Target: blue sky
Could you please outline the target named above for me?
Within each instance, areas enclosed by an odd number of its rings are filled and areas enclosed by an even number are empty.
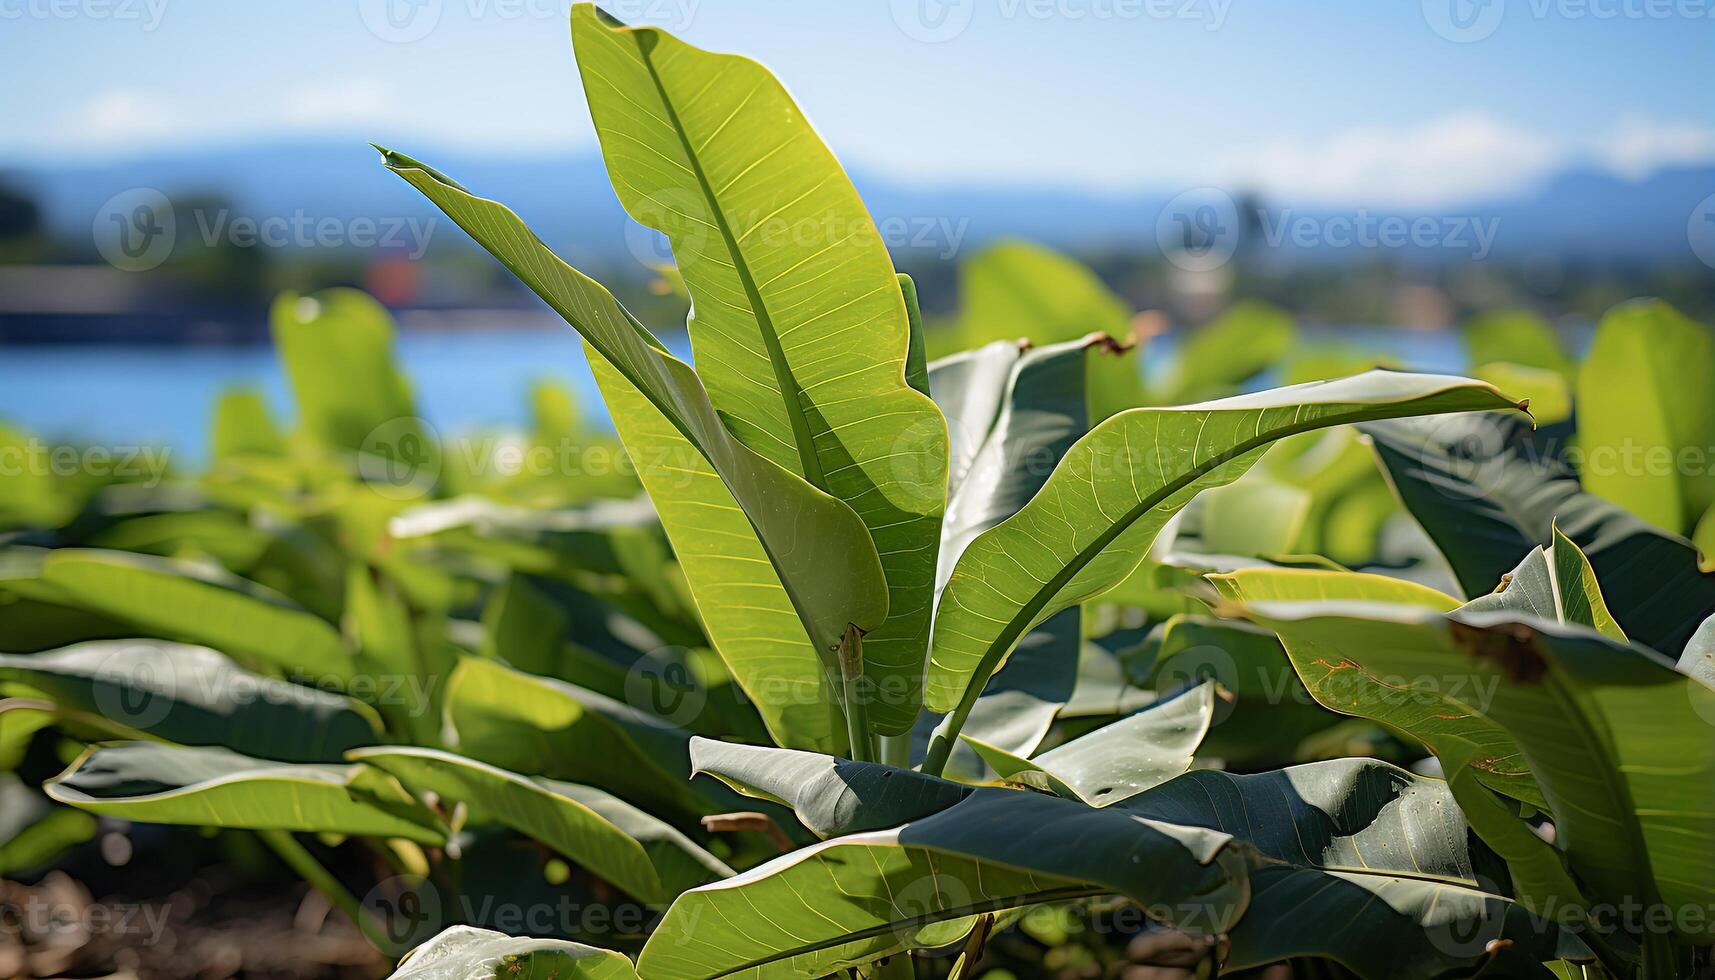
[[[853,166],[924,186],[1016,183],[1115,191],[1171,189],[1234,181],[1302,198],[1433,204],[1513,191],[1573,165],[1639,176],[1663,166],[1715,159],[1715,0],[1214,0],[1211,0],[618,0],[608,8],[634,22],[663,24],[697,45],[756,56],[782,77],[834,149]],[[0,65],[9,95],[0,105],[0,165],[77,157],[115,157],[172,148],[310,137],[372,140],[426,153],[443,146],[540,155],[594,146],[565,27],[564,0],[0,0]]]

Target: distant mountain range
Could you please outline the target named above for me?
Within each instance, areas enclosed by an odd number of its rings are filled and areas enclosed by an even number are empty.
[[[1565,172],[1516,197],[1434,209],[1351,208],[1264,198],[1247,248],[1267,248],[1271,259],[1286,261],[1374,261],[1371,249],[1342,247],[1335,231],[1368,222],[1433,219],[1447,236],[1465,221],[1475,249],[1478,229],[1491,239],[1483,251],[1499,259],[1521,260],[1539,257],[1662,264],[1696,261],[1687,241],[1687,223],[1699,203],[1715,191],[1715,166],[1663,170],[1637,182],[1595,172]],[[435,214],[416,192],[380,167],[374,150],[363,144],[294,143],[143,156],[122,162],[0,169],[0,178],[37,196],[51,229],[66,237],[89,236],[106,201],[127,189],[152,188],[180,201],[193,194],[216,194],[231,204],[231,218],[426,220]],[[889,245],[915,259],[947,258],[998,237],[1019,236],[1074,250],[1157,249],[1156,221],[1177,189],[1115,197],[1048,189],[966,186],[931,189],[907,187],[873,173],[852,175]],[[568,260],[611,260],[648,243],[627,225],[598,156],[592,152],[547,159],[514,160],[406,146],[475,192],[508,203]],[[1394,247],[1429,260],[1471,258],[1469,249],[1408,243]],[[465,239],[441,218],[435,227],[434,248],[463,247]],[[1312,231],[1307,237],[1292,232],[1307,221]]]

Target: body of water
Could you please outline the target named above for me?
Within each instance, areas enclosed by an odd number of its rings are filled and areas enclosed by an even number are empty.
[[[291,421],[291,403],[283,373],[271,348],[58,345],[54,346],[0,346],[0,420],[48,440],[117,446],[162,445],[173,447],[176,464],[194,466],[206,457],[212,406],[222,390],[243,386],[264,392],[283,425]],[[551,378],[571,387],[591,420],[607,418],[575,332],[568,330],[406,331],[399,336],[396,353],[412,383],[420,413],[444,434],[526,424],[529,418],[528,391],[532,381]],[[1304,343],[1343,342],[1390,356],[1416,370],[1457,373],[1464,370],[1464,352],[1457,332],[1352,327],[1304,329]],[[1171,354],[1172,338],[1155,338],[1144,353],[1147,361]],[[682,336],[670,344],[680,356],[687,356]]]

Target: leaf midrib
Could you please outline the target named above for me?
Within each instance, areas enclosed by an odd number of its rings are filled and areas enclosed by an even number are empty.
[[[1120,517],[1036,591],[990,645],[967,680],[959,708],[974,700],[969,693],[977,688],[976,679],[992,674],[999,660],[1023,634],[1039,612],[1080,572],[1126,530],[1172,495],[1213,470],[1251,451],[1300,433],[1364,420],[1364,411],[1355,411],[1343,416],[1325,416],[1296,423],[1255,436],[1183,473],[1179,479],[1166,483]]]
[[[920,928],[973,915],[1030,905],[1111,894],[1113,890],[1096,886],[1077,885],[1019,894],[937,911],[933,914],[893,920],[861,930],[845,933],[833,940],[805,944],[777,952],[767,957],[754,959],[741,966],[711,976],[715,978],[731,976],[766,965],[909,929]]]
[[[651,56],[660,38],[652,31],[635,31],[634,35],[641,60],[649,74],[663,108],[701,193],[711,210],[714,225],[720,233],[757,323],[792,431],[804,478],[817,489],[827,493],[827,481],[814,445],[814,437],[800,400],[803,394],[784,352],[769,313],[730,225],[708,180],[683,124]]]

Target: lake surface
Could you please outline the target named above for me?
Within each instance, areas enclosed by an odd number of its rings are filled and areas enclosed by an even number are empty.
[[[102,444],[107,446],[162,445],[173,447],[175,465],[194,466],[206,457],[211,407],[221,391],[236,386],[263,390],[282,423],[290,420],[291,408],[283,374],[271,348],[68,346],[0,346],[0,421],[23,428],[47,440]],[[533,380],[558,379],[575,391],[590,419],[607,418],[579,342],[572,330],[517,330],[401,332],[397,346],[399,358],[414,387],[420,412],[444,435],[478,429],[519,426],[529,421],[528,391]],[[1348,327],[1301,329],[1305,343],[1346,342],[1389,355],[1417,370],[1455,373],[1464,370],[1464,352],[1457,332]],[[1154,338],[1144,353],[1146,363],[1171,352],[1173,337]],[[679,356],[688,356],[682,335],[668,343]]]

